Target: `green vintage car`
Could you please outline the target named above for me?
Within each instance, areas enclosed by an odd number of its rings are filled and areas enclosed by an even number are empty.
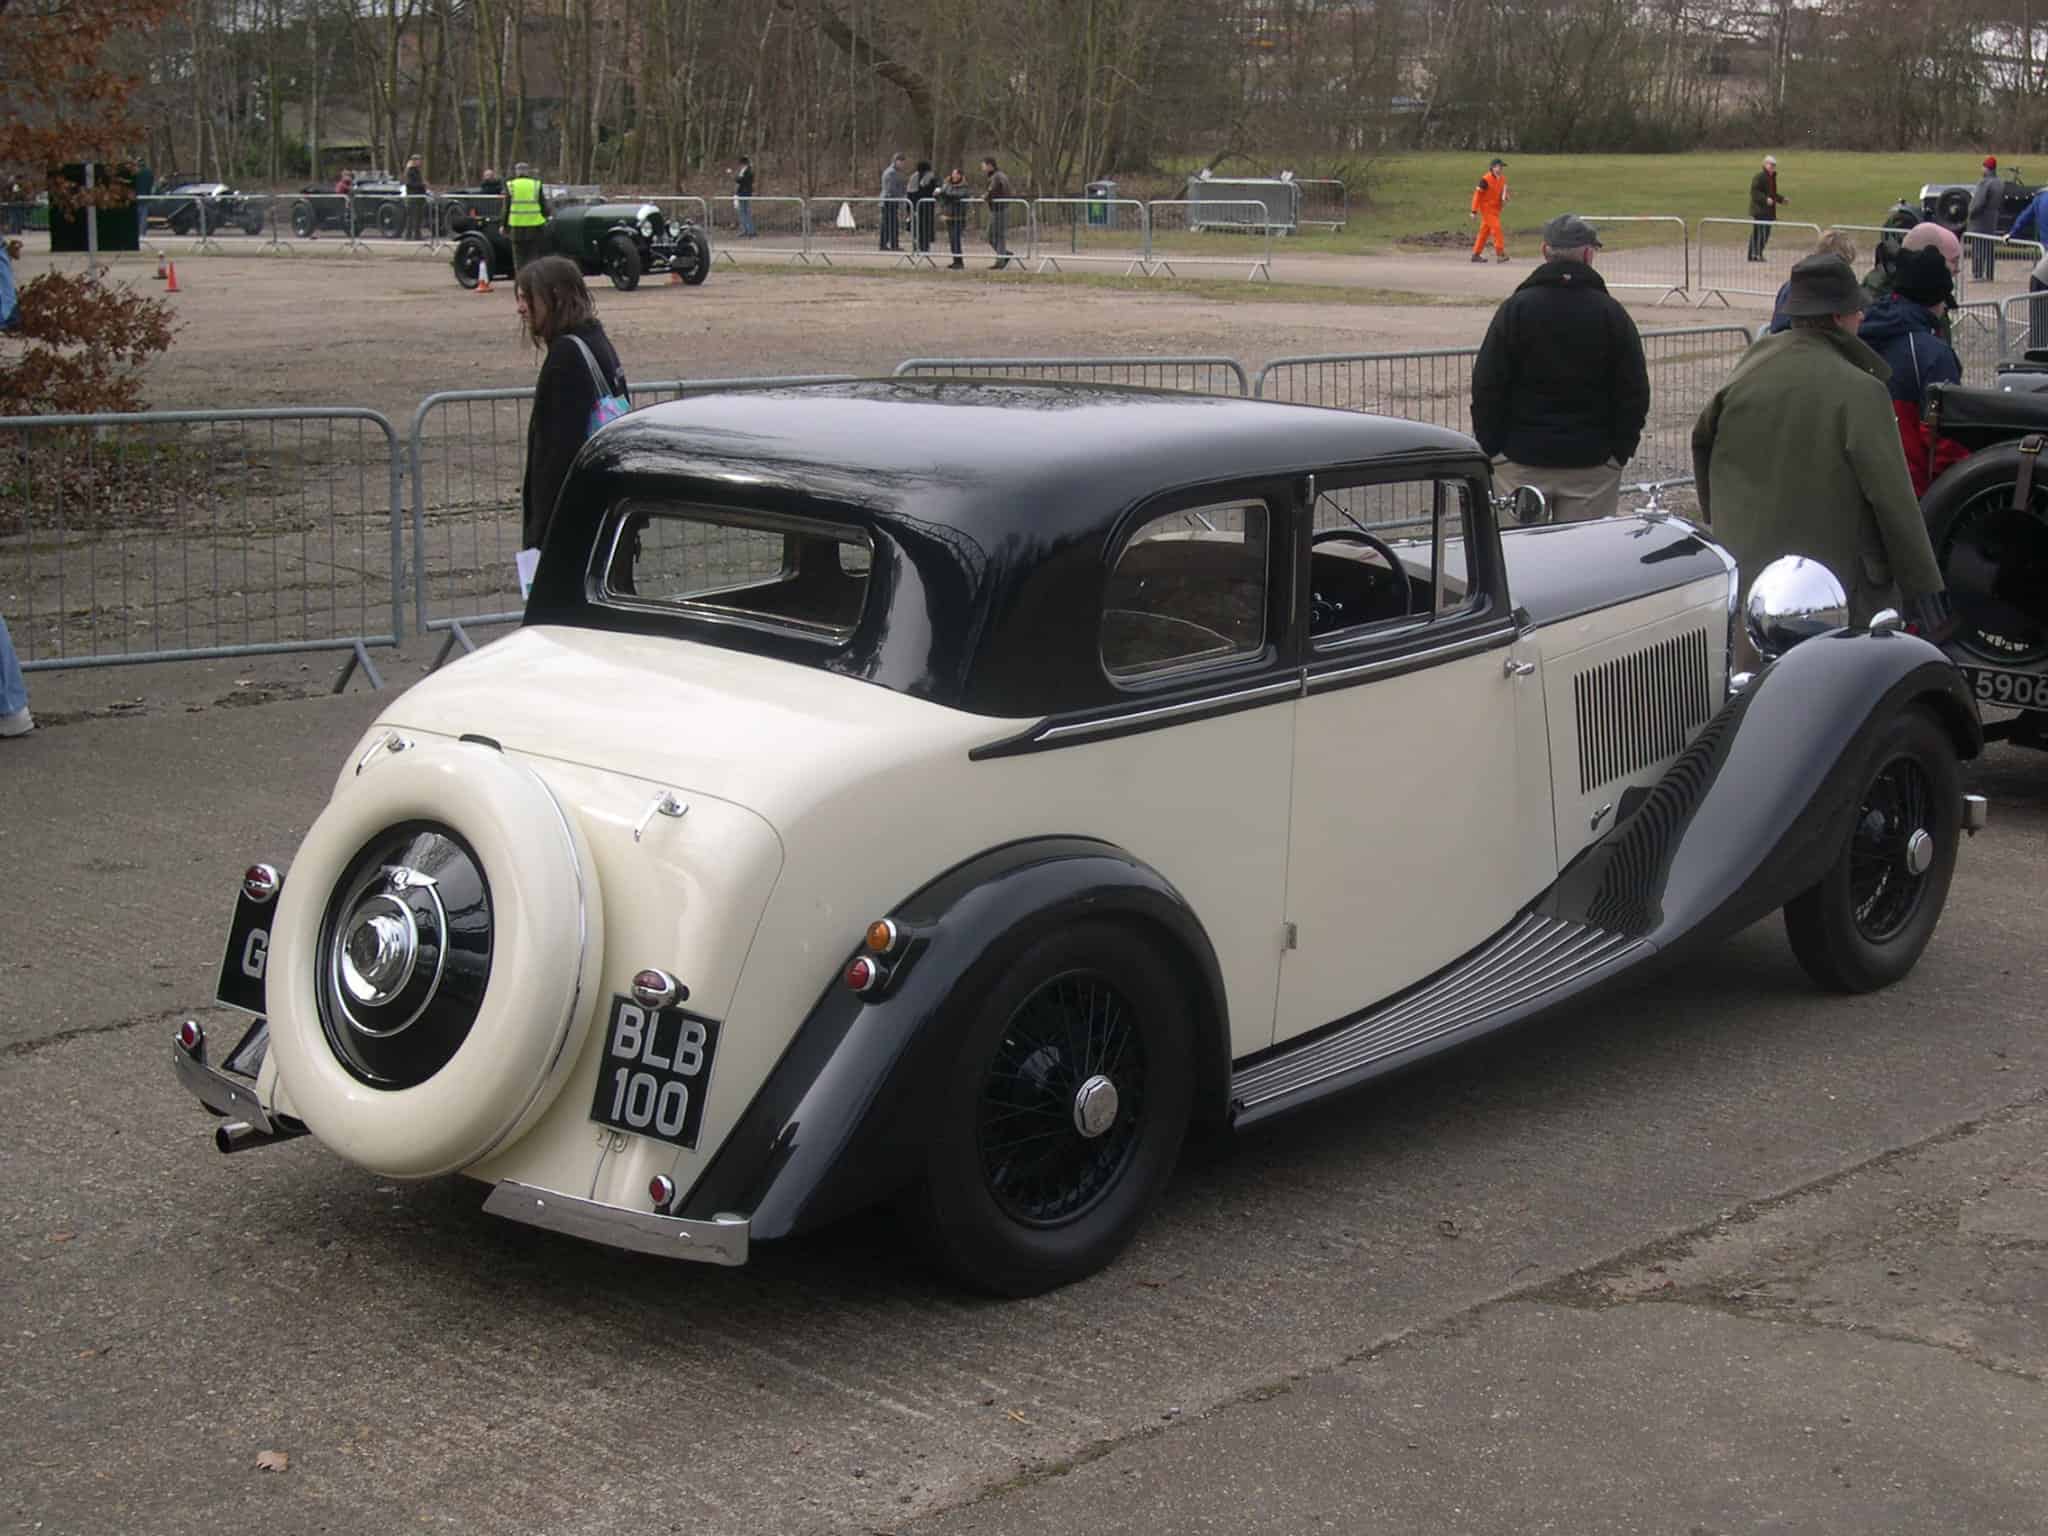
[[[556,208],[544,225],[545,251],[575,260],[586,275],[604,274],[622,292],[636,288],[645,273],[674,272],[691,287],[706,281],[712,261],[709,236],[689,219],[673,220],[651,202],[596,202]],[[451,261],[457,283],[472,290],[487,270],[492,282],[514,275],[513,252],[509,232],[500,219],[457,219],[460,230]]]

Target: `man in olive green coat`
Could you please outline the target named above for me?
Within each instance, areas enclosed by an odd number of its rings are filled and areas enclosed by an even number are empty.
[[[1900,594],[1918,610],[1932,606],[1944,585],[1904,460],[1898,424],[1886,386],[1889,366],[1855,335],[1869,295],[1839,256],[1807,256],[1793,267],[1787,305],[1792,328],[1757,343],[1742,359],[1698,419],[1691,439],[1701,513],[1737,560],[1745,586],[1772,560],[1794,553],[1818,560],[1837,576],[1848,593],[1851,623],[1863,624],[1882,608],[1901,606]]]

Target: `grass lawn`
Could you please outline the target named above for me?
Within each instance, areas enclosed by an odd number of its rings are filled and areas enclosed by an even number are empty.
[[[1765,150],[1661,155],[1506,155],[1511,200],[1504,219],[1511,242],[1519,238],[1526,253],[1543,222],[1556,213],[1675,215],[1690,223],[1700,217],[1747,218],[1747,188]],[[1878,225],[1901,195],[1914,200],[1923,182],[1973,182],[1980,173],[1980,153],[1849,153],[1772,149],[1779,159],[1779,190],[1788,199],[1780,218],[1820,224]],[[1382,250],[1398,240],[1448,229],[1468,237],[1475,226],[1468,216],[1471,192],[1490,157],[1486,152],[1431,152],[1394,155],[1376,164],[1369,205],[1353,189],[1350,224],[1340,234],[1302,236],[1298,249]],[[2005,172],[2016,162],[2030,171],[2029,182],[2048,180],[2048,163],[1994,149]]]

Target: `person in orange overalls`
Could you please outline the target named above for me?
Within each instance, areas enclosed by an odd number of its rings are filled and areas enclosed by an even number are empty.
[[[1508,260],[1501,220],[1502,209],[1510,199],[1506,183],[1504,159],[1494,158],[1477,185],[1471,203],[1471,216],[1480,220],[1480,227],[1471,255],[1471,262],[1484,262],[1483,251],[1490,235],[1496,249],[1497,261],[1504,262]]]

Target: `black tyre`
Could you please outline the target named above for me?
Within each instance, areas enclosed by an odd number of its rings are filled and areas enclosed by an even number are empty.
[[[1967,225],[1973,188],[1953,187],[1941,192],[1936,202],[1936,214],[1938,221],[1955,231],[1960,231]]]
[[[1871,991],[1901,979],[1912,969],[1935,932],[1948,892],[1961,835],[1961,777],[1953,743],[1939,722],[1916,706],[1897,714],[1878,734],[1839,856],[1820,882],[1784,907],[1785,926],[1795,955],[1814,982],[1830,990],[1852,993]]]
[[[1921,505],[1933,547],[1956,611],[1955,645],[1971,655],[2004,667],[2032,668],[2048,660],[2048,485],[2037,484],[2027,511],[2012,508],[2020,455],[2015,444],[1983,449],[1948,470],[1931,486]]]
[[[302,239],[315,235],[318,224],[317,214],[311,205],[303,202],[293,204],[291,215],[291,225],[296,236]]]
[[[912,1206],[935,1260],[970,1287],[1008,1296],[1033,1295],[1073,1281],[1105,1267],[1128,1243],[1171,1176],[1189,1121],[1193,1095],[1192,1049],[1184,990],[1154,947],[1118,925],[1090,922],[1033,942],[968,1008],[931,1129],[925,1177]]]
[[[388,238],[394,238],[399,234],[403,219],[403,210],[397,202],[386,202],[378,210],[376,218],[377,226],[381,234]]]
[[[168,226],[173,234],[183,236],[191,234],[197,228],[198,218],[196,211],[188,205],[173,212],[168,219]]]
[[[605,236],[601,250],[601,267],[617,290],[629,292],[638,287],[643,268],[638,248],[631,237],[622,231],[615,231]]]
[[[695,286],[703,284],[711,273],[712,257],[709,242],[695,230],[683,230],[677,235],[672,267],[681,277],[684,285]]]
[[[457,283],[465,289],[475,289],[490,263],[489,243],[480,235],[470,234],[457,241],[452,258],[452,267]]]
[[[262,233],[266,221],[262,208],[244,210],[239,220],[240,226],[247,235],[256,236]]]

